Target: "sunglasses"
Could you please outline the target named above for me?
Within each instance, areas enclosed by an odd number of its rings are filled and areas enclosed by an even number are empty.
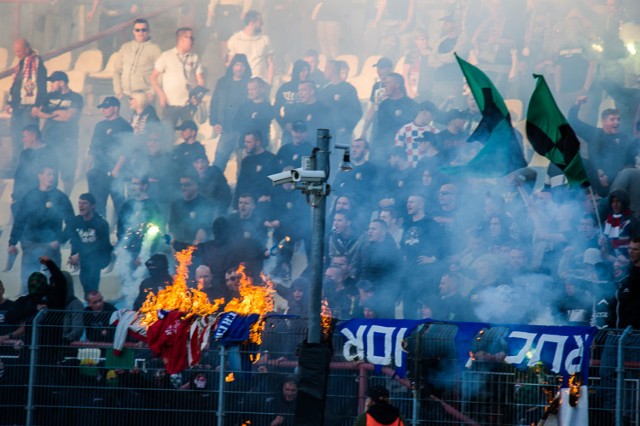
[[[147,32],[150,31],[146,28],[136,28],[135,27],[134,32]]]

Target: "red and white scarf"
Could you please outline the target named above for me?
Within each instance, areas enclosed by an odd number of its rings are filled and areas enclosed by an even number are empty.
[[[40,62],[40,58],[34,53],[33,53],[26,57],[25,57],[22,69],[22,80],[20,94],[20,105],[35,105],[38,92],[37,77],[37,72]],[[14,80],[18,77],[19,68],[17,68]]]

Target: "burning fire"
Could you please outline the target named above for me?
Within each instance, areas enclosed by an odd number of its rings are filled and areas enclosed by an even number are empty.
[[[333,319],[331,310],[328,303],[328,301],[325,297],[322,302],[321,311],[321,325],[324,337],[330,336],[332,329],[332,321]]]
[[[178,265],[173,284],[159,291],[157,297],[153,292],[149,292],[143,305],[138,312],[143,315],[142,324],[149,326],[158,320],[158,310],[178,310],[184,313],[183,319],[187,319],[195,315],[205,317],[218,311],[225,299],[218,299],[210,302],[205,293],[198,289],[189,289],[187,285],[188,273],[188,268],[191,263],[192,254],[195,248],[191,247],[175,254]]]
[[[225,382],[230,383],[228,382],[233,382],[235,379],[233,372],[230,372],[225,378]]]
[[[581,392],[582,380],[581,375],[574,373],[569,377],[568,383],[569,387],[569,402],[571,407],[576,407],[578,403],[580,396]]]
[[[224,309],[225,312],[235,312],[241,315],[259,314],[261,318],[251,327],[250,334],[250,341],[259,345],[262,343],[262,333],[265,327],[265,323],[264,316],[273,311],[274,307],[273,295],[275,291],[273,282],[267,277],[261,274],[261,278],[265,286],[254,285],[251,278],[247,275],[245,265],[241,263],[236,272],[239,276],[239,289],[240,297],[231,299]]]

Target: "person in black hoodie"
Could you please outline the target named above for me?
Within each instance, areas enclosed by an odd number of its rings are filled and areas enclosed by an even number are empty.
[[[46,275],[41,272],[33,272],[28,279],[28,294],[17,299],[14,305],[6,315],[7,323],[16,325],[21,324],[25,326],[21,336],[16,336],[15,332],[7,337],[11,339],[22,339],[28,345],[31,341],[32,333],[31,328],[34,317],[41,310],[46,308],[50,310],[64,310],[67,299],[67,287],[66,280],[56,263],[46,256],[41,256],[39,260],[41,264],[45,265],[51,276],[48,284]],[[39,346],[47,349],[40,352],[43,358],[38,362],[50,364],[57,360],[57,354],[63,343],[63,317],[60,313],[52,312],[46,314],[39,324],[42,330],[47,330],[39,335]]]
[[[173,283],[173,279],[169,272],[167,256],[165,254],[157,253],[151,256],[145,263],[149,274],[150,275],[141,282],[138,295],[133,304],[133,310],[139,310],[147,297],[147,293],[151,291],[157,295],[159,290]]]
[[[214,165],[224,171],[227,163],[234,150],[238,148],[239,136],[233,129],[233,121],[241,104],[247,100],[247,84],[252,74],[246,55],[242,54],[236,54],[227,67],[225,75],[217,81],[211,100],[209,121],[214,130],[214,136],[220,135],[215,154]]]
[[[286,122],[284,119],[284,112],[286,107],[298,102],[297,93],[299,83],[308,79],[310,71],[310,65],[306,62],[302,60],[298,60],[294,62],[290,78],[290,80],[284,83],[279,87],[274,100],[274,107],[276,118],[283,132],[282,138],[283,136],[282,146],[291,141],[291,135],[286,127]]]
[[[385,387],[376,385],[371,387],[368,392],[367,404],[367,411],[359,416],[353,426],[384,425],[403,426],[408,423],[402,417],[398,409],[389,403],[389,392]]]

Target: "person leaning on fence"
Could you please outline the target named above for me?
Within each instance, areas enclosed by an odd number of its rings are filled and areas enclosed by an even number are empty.
[[[396,407],[392,406],[389,402],[389,392],[384,386],[372,386],[368,391],[366,404],[367,410],[356,419],[354,426],[381,426],[385,425],[392,426],[403,426],[407,424]]]

